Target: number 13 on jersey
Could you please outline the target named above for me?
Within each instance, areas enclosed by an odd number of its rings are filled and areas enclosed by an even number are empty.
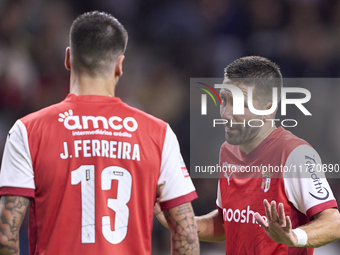
[[[129,214],[129,209],[127,205],[131,196],[132,178],[130,173],[124,168],[116,166],[111,166],[104,168],[101,174],[101,190],[110,190],[111,188],[112,180],[118,180],[117,199],[111,198],[107,198],[107,206],[115,212],[114,226],[115,230],[111,231],[111,221],[110,216],[102,216],[102,234],[107,241],[113,244],[117,244],[123,241],[127,233]],[[81,239],[82,243],[95,243],[95,165],[83,165],[71,172],[71,184],[76,185],[81,184],[82,217]]]

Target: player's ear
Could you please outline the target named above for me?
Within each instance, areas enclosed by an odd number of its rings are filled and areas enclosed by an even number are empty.
[[[71,69],[70,52],[70,47],[67,47],[65,51],[65,67],[68,71],[69,70]]]
[[[116,78],[117,77],[121,77],[123,73],[122,66],[123,60],[124,62],[125,57],[124,55],[120,55],[117,59],[116,61],[115,70],[114,70]]]

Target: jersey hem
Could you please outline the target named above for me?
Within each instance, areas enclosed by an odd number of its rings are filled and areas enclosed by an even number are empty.
[[[216,207],[223,221],[223,212],[222,208],[220,208],[216,203]]]
[[[198,196],[196,192],[197,191],[193,191],[185,195],[175,198],[171,200],[165,201],[160,203],[161,209],[164,210],[170,209],[179,205],[183,204],[187,202],[190,202],[198,197]]]
[[[28,197],[34,198],[35,196],[35,190],[33,189],[28,188],[12,187],[4,187],[0,188],[0,196],[5,195],[19,196]]]
[[[218,211],[221,215],[223,215],[223,211],[222,208],[220,208],[216,203],[216,207]]]
[[[338,208],[337,203],[335,200],[331,200],[320,204],[318,204],[312,207],[307,210],[306,214],[308,218],[309,219],[316,214],[327,209],[332,208]]]

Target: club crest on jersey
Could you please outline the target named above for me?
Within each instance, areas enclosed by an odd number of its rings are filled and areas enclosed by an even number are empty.
[[[108,119],[103,116],[78,116],[74,115],[72,110],[71,110],[59,114],[59,118],[58,121],[63,123],[65,128],[69,130],[85,130],[93,128],[96,129],[101,128],[107,130],[111,128],[116,131],[123,129],[123,128],[129,132],[133,132],[137,130],[138,124],[136,120],[132,117],[126,117],[123,119],[118,116],[112,116]]]
[[[268,172],[263,172],[262,175],[262,177],[261,190],[266,193],[269,190],[270,186],[271,178],[273,174]]]

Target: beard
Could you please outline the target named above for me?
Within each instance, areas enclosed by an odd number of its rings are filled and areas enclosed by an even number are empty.
[[[225,129],[225,138],[228,143],[232,145],[240,145],[244,144],[253,140],[259,132],[261,128],[257,128],[248,126],[239,126],[239,127],[229,130]]]
[[[225,131],[225,138],[228,143],[232,145],[239,145],[243,143],[243,137],[242,132],[243,134],[242,130],[238,129],[234,130],[239,134],[234,134],[230,132]]]

